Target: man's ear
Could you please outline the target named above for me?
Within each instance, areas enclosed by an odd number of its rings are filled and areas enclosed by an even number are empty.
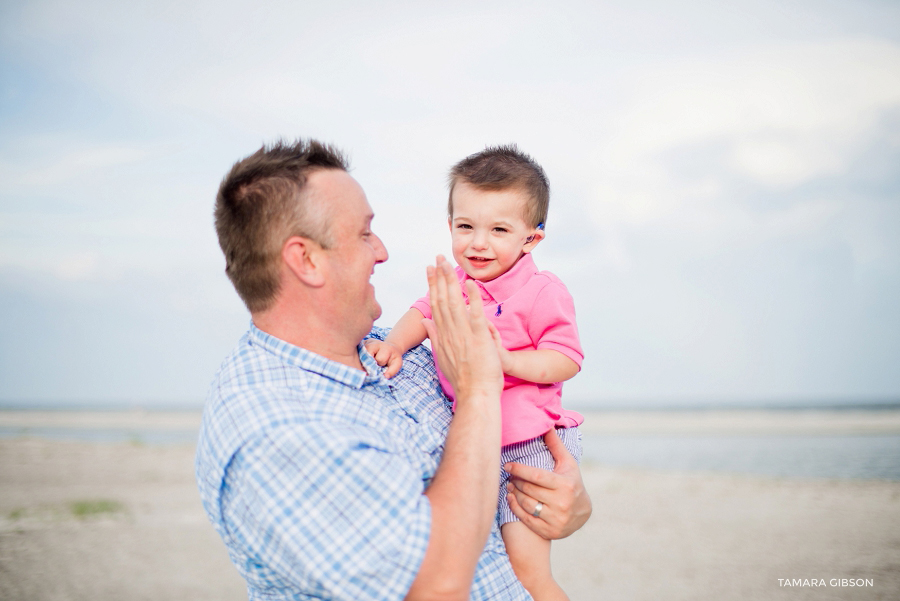
[[[286,240],[282,248],[282,258],[289,271],[299,280],[310,287],[320,287],[324,285],[325,281],[324,275],[321,270],[322,264],[322,247],[311,239],[299,236],[292,236]]]
[[[543,229],[535,229],[533,233],[526,239],[526,243],[523,248],[523,251],[527,253],[531,252],[545,236]]]

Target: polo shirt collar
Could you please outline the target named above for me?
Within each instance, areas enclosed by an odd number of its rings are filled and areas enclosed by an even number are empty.
[[[524,253],[510,270],[494,279],[486,282],[480,282],[480,284],[491,296],[498,303],[505,301],[521,289],[538,270],[533,260],[531,253]]]
[[[367,379],[377,379],[381,371],[372,357],[365,351],[361,343],[357,348],[361,362],[366,372],[355,369],[284,341],[261,330],[251,322],[249,337],[249,342],[260,347],[276,356],[286,364],[323,376],[340,383],[357,389],[362,388]]]

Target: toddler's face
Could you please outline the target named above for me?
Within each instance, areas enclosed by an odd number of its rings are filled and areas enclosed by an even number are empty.
[[[524,212],[528,198],[525,192],[516,189],[493,191],[482,190],[464,182],[459,182],[454,186],[452,199],[453,213],[450,219],[453,256],[458,265],[471,277],[480,281],[489,281],[508,271],[525,252],[530,252],[543,237],[543,232],[528,225],[524,219]]]

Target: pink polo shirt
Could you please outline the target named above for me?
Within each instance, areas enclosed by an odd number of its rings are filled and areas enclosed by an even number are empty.
[[[564,285],[554,274],[538,271],[530,253],[525,253],[509,271],[488,282],[475,281],[480,289],[486,317],[497,327],[505,348],[511,351],[543,349],[552,349],[565,355],[581,366],[583,358],[575,322],[574,302]],[[540,384],[505,375],[504,389],[501,397],[502,441],[503,446],[540,436],[555,427],[571,427],[583,423],[583,417],[579,413],[563,409],[561,403],[562,383]],[[432,316],[428,295],[411,305],[427,318]],[[452,388],[438,367],[438,373],[444,392],[456,403]],[[464,283],[470,277],[458,266],[456,270],[467,304],[468,300]]]

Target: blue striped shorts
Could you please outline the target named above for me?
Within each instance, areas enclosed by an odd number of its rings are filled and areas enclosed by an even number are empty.
[[[543,440],[543,435],[535,438],[502,447],[501,452],[501,466],[508,462],[514,462],[551,471],[555,468],[555,462],[549,450]],[[579,463],[582,455],[582,435],[577,426],[568,428],[557,428],[556,431],[565,447]],[[509,474],[501,468],[501,476],[498,500],[498,507],[497,518],[500,525],[519,520],[512,512],[506,499]]]

